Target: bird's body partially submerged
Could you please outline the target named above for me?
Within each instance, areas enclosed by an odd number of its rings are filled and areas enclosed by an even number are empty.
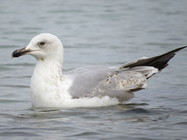
[[[13,52],[13,57],[18,57],[22,55],[29,54],[33,56],[37,59],[37,63],[33,73],[31,81],[32,97],[32,103],[34,107],[89,107],[102,106],[113,105],[121,103],[127,101],[133,97],[133,92],[140,90],[145,88],[147,84],[147,80],[153,75],[164,68],[168,65],[168,61],[174,56],[176,52],[186,47],[182,47],[161,55],[155,57],[140,59],[121,66],[112,67],[102,66],[89,66],[80,68],[67,72],[66,74],[62,73],[63,55],[63,46],[60,40],[56,36],[47,33],[43,33],[38,35],[34,37],[26,48],[20,49]]]

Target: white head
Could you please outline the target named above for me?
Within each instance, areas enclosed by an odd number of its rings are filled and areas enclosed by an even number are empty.
[[[40,60],[55,59],[62,61],[63,59],[63,46],[59,38],[54,35],[53,35],[49,33],[42,33],[32,38],[32,39],[28,45],[28,46],[22,49],[15,50],[12,54],[13,57],[17,57],[28,54],[33,56],[38,60]]]

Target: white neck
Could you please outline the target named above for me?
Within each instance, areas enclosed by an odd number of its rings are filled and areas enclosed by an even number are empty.
[[[62,62],[53,60],[51,59],[43,60],[38,60],[32,76],[31,82],[32,96],[32,100],[33,106],[38,106],[42,107],[42,106],[47,104],[51,102],[52,103],[54,98],[54,101],[58,99],[60,100],[62,91],[62,83],[63,79],[62,70]],[[55,104],[54,102],[53,104]]]

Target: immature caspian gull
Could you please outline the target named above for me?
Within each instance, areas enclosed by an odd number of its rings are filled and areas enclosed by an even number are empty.
[[[32,103],[33,107],[88,107],[105,106],[118,104],[129,100],[134,96],[133,92],[138,91],[145,88],[147,84],[147,80],[156,73],[163,69],[168,65],[168,61],[174,56],[176,52],[187,47],[187,46],[181,47],[164,54],[157,56],[149,58],[144,58],[119,66],[107,67],[109,66],[92,66],[82,67],[68,72],[64,74],[62,71],[63,57],[63,46],[59,38],[54,35],[47,33],[43,33],[34,37],[30,42],[26,48],[15,50],[12,55],[13,57],[17,57],[28,54],[34,56],[37,60],[37,61],[31,80],[32,99]]]

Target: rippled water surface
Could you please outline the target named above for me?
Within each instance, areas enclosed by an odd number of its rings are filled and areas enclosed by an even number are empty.
[[[25,1],[19,0],[15,1],[7,0],[1,1],[0,8],[0,139],[28,140],[40,140],[45,139],[62,140],[88,140],[92,139],[139,140],[183,140],[187,139],[187,59],[187,50],[180,51],[175,58],[170,62],[170,66],[149,80],[149,87],[145,90],[136,93],[135,98],[131,100],[126,104],[107,107],[95,108],[55,109],[32,109],[30,99],[30,79],[34,67],[35,61],[32,57],[27,56],[16,59],[11,58],[12,51],[26,46],[32,37],[41,32],[49,32],[59,36],[65,46],[64,71],[82,66],[100,64],[111,65],[122,64],[135,59],[145,56],[153,56],[187,44],[187,0],[161,0],[99,0],[92,1],[84,0],[65,0]]]

